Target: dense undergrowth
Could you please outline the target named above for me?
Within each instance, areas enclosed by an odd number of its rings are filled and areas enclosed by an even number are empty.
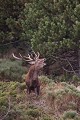
[[[39,78],[41,82],[41,91],[40,96],[36,97],[37,96],[33,93],[30,94],[32,95],[27,95],[26,91],[26,87],[24,82],[20,83],[20,82],[0,82],[0,120],[80,120],[80,92],[78,91],[77,90],[75,86],[67,84],[66,82],[55,83],[51,80],[44,76],[43,76]]]

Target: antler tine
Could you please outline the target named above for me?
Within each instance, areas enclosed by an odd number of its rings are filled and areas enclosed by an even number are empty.
[[[13,52],[12,55],[15,59],[22,60],[22,58],[16,57]]]
[[[33,51],[35,56],[35,60],[38,60],[39,59],[40,53],[38,51],[37,54]]]
[[[36,58],[37,56],[37,55],[33,50],[33,52],[35,56]]]
[[[30,62],[30,60],[25,60],[24,57],[25,56],[23,56],[19,53],[20,56],[23,60]]]
[[[28,57],[26,56],[23,57],[30,60],[28,61],[30,61],[34,60],[31,58],[29,54],[28,53]]]
[[[19,52],[20,57],[23,58],[21,54]]]
[[[28,54],[28,58],[31,60],[33,60],[30,55],[31,54]]]
[[[20,57],[24,59],[24,57],[30,60],[25,60],[28,61],[33,60],[28,53],[28,57],[24,56],[22,56],[19,52]]]

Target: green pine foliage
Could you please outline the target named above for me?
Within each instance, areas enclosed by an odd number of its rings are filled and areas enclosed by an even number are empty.
[[[58,52],[61,50],[65,51],[67,49],[73,49],[76,47],[80,47],[75,43],[79,43],[79,39],[80,23],[80,1],[78,0],[73,1],[71,0],[61,0],[55,1],[49,0],[33,0],[33,2],[31,3],[26,3],[25,6],[23,13],[24,18],[21,21],[22,26],[23,30],[22,36],[23,34],[25,38],[26,38],[31,42],[32,46],[34,49],[39,51],[43,54],[48,57],[50,55]]]

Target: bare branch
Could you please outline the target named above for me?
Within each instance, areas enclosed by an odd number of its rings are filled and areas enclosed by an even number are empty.
[[[74,73],[74,71],[67,70],[66,68],[62,67],[63,70],[70,73]],[[75,70],[76,72],[80,70]]]
[[[67,62],[71,68],[73,70],[71,71],[70,71],[66,69],[63,67],[61,68],[67,72],[71,72],[75,74],[77,73],[74,71],[78,71],[79,70],[74,70],[73,67],[68,59],[66,57],[65,59],[60,57],[54,56],[52,56],[56,59],[57,59],[64,61],[68,61]],[[58,60],[56,60],[56,61],[57,61]]]
[[[74,71],[73,67],[68,59],[66,57],[66,60],[69,64],[71,66],[72,70],[74,73],[75,74],[76,74],[75,69]]]
[[[66,58],[59,57],[55,56],[53,56],[54,58],[59,59],[63,61],[66,61]],[[69,61],[74,61],[72,62],[78,61],[71,58]]]

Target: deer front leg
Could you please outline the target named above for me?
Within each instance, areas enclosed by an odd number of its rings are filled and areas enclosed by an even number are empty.
[[[40,93],[40,86],[37,86],[36,89],[37,95],[41,94]]]
[[[30,94],[31,92],[31,90],[29,80],[27,83],[26,81],[27,93]]]
[[[27,87],[27,93],[30,94],[31,93],[31,89],[28,85]]]

